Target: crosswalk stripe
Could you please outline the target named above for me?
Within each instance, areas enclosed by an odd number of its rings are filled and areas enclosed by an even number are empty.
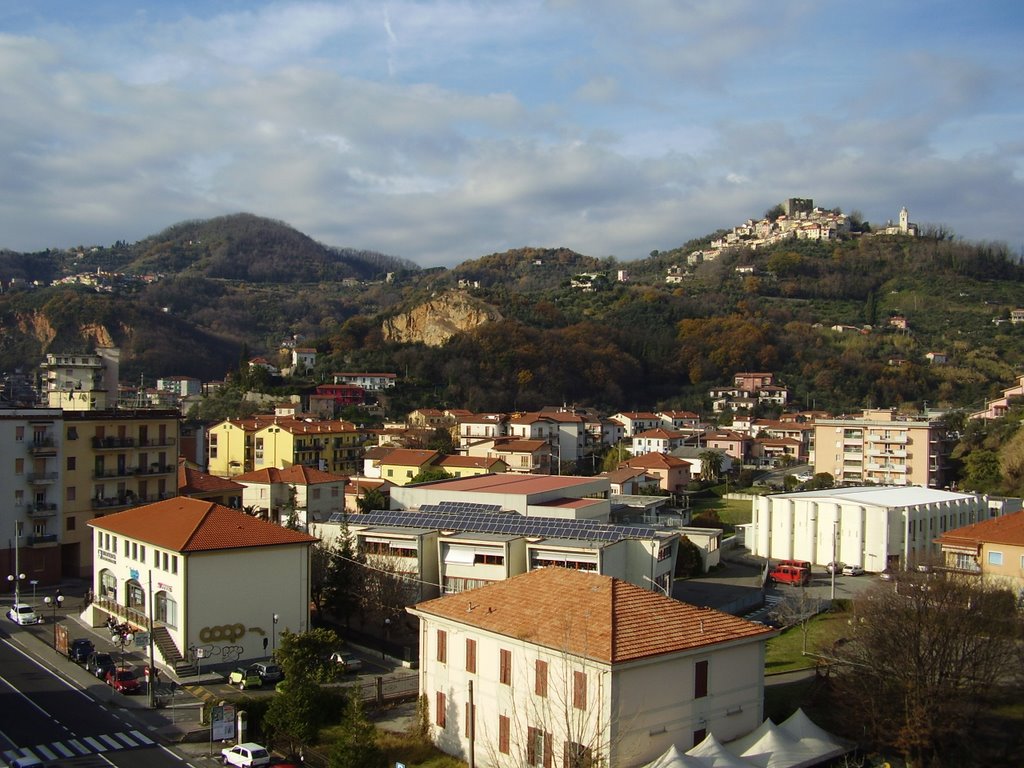
[[[61,742],[53,742],[52,745],[55,749],[61,752],[64,757],[76,757],[75,753]]]
[[[129,747],[134,747],[139,746],[135,740],[129,735],[121,732],[113,734],[113,737],[119,740]],[[118,745],[119,747],[122,745]]]
[[[144,734],[137,730],[133,730],[129,732],[134,738],[138,740],[142,743],[147,745],[151,745],[155,743],[155,742]]]
[[[34,748],[40,753],[41,753],[46,760],[54,760],[58,759],[58,755],[51,750],[45,745],[39,745]]]
[[[9,763],[21,756],[20,752],[8,750],[3,753],[5,761]]]
[[[111,748],[114,749],[121,749],[122,745],[117,741],[113,738],[105,734],[97,736]]]
[[[79,741],[75,739],[71,739],[67,741],[72,747],[82,755],[90,754],[91,750]]]
[[[95,751],[99,752],[103,752],[107,751],[107,747],[99,742],[93,737],[83,737],[83,741],[90,745]]]

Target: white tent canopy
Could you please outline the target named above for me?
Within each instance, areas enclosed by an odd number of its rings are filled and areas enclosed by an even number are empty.
[[[766,719],[755,731],[723,745],[711,733],[699,744],[683,754],[674,744],[654,761],[643,768],[808,768],[845,753],[852,747],[813,723],[800,708],[779,726]]]

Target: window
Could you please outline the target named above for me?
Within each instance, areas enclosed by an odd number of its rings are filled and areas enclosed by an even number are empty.
[[[169,560],[168,555],[165,551],[162,555],[162,570],[166,571],[168,570]]]
[[[443,729],[446,727],[446,695],[442,692],[436,692],[435,706],[436,710],[435,715],[435,724]]]
[[[707,735],[706,729],[700,729],[693,732],[693,746],[697,746],[704,741]]]
[[[24,473],[24,469],[25,463],[23,458],[15,458],[15,474],[20,475]]]
[[[177,556],[171,556],[171,574],[178,574],[178,560]]]
[[[999,551],[988,551],[988,564],[995,566],[1003,566],[1003,553]]]
[[[312,499],[315,500],[319,500],[321,497],[321,489],[317,488],[313,488],[315,489],[312,489]]]
[[[67,430],[67,440],[77,440],[78,435],[77,431],[77,427],[69,427]]]
[[[502,649],[500,651],[500,660],[499,679],[501,684],[507,685],[511,685],[511,666],[512,664],[511,651]]]
[[[552,764],[553,739],[551,734],[545,732],[540,728],[528,727],[527,734],[527,764],[533,766],[542,766],[546,768],[551,768]]]
[[[145,563],[146,559],[146,552],[145,545],[140,545],[139,552],[139,561]]]
[[[536,660],[535,665],[535,695],[542,697],[547,697],[547,682],[548,662],[541,660]]]
[[[76,456],[68,456],[66,459],[66,469],[71,471],[76,469]]]
[[[76,500],[76,486],[68,486],[66,489],[66,501],[71,502]]]
[[[590,748],[578,743],[566,741],[564,744],[563,759],[563,764],[564,768],[592,768],[595,764],[592,753]]]
[[[16,426],[15,431],[15,437],[17,442],[23,442],[25,435],[25,426]]]
[[[702,698],[707,696],[708,692],[708,660],[702,660],[695,663],[694,698]]]
[[[510,750],[510,722],[508,717],[504,715],[499,715],[499,727],[498,731],[499,751],[503,754],[509,754]]]
[[[76,530],[76,516],[68,516],[66,519],[66,531],[72,531]]]
[[[476,640],[466,638],[466,671],[472,673],[476,673]]]
[[[15,504],[17,506],[22,506],[24,503],[24,490],[14,490]]]
[[[211,433],[209,440],[209,458],[216,459],[218,454],[218,435],[215,433]]]
[[[441,663],[447,663],[447,633],[443,630],[437,630],[436,637],[437,635],[437,661]]]
[[[330,490],[331,490],[331,497],[336,499],[339,495],[339,490],[338,486],[332,486]]]
[[[587,680],[586,673],[581,671],[573,671],[573,707],[582,710],[586,710],[587,688]]]

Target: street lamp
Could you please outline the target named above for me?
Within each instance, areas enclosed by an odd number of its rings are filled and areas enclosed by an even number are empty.
[[[279,616],[276,612],[272,616],[272,622],[273,626],[272,633],[272,657],[276,655],[276,627],[279,621]]]
[[[57,630],[56,613],[59,606],[62,606],[65,598],[61,595],[57,595],[52,598],[48,596],[44,597],[44,601],[46,605],[52,607],[53,634],[54,638],[53,643],[56,650],[57,642]]]
[[[384,620],[384,645],[382,648],[382,659],[385,659],[386,657],[387,644],[389,639],[389,633],[391,621],[390,617],[386,617]]]
[[[15,594],[15,604],[20,603],[20,582],[26,579],[26,576],[23,572],[16,575],[8,575],[6,579],[10,582],[13,582]]]
[[[663,594],[667,597],[671,597],[666,587],[657,581],[649,577],[645,574],[642,574],[642,578],[656,587],[661,590]]]

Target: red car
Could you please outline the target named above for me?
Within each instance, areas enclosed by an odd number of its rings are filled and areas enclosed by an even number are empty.
[[[123,694],[135,694],[140,692],[140,683],[133,670],[127,669],[114,669],[106,675],[106,683],[117,691]]]

